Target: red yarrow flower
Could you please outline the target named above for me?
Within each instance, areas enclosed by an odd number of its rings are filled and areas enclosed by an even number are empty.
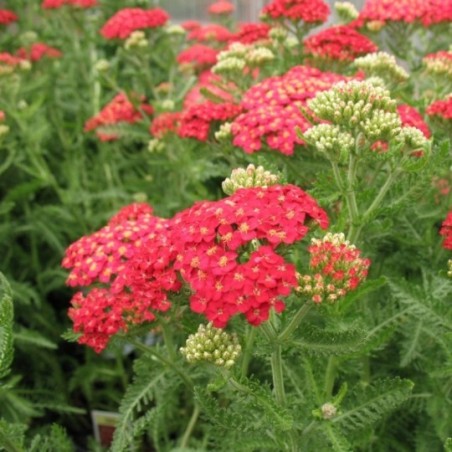
[[[267,40],[269,39],[269,32],[271,28],[269,25],[262,23],[241,23],[238,30],[231,39],[231,42],[239,42],[245,44],[251,44],[255,42]]]
[[[125,8],[114,14],[104,25],[101,30],[102,36],[107,39],[126,39],[135,31],[150,28],[155,28],[162,27],[168,21],[169,17],[167,12],[160,8],[155,8],[146,10],[139,8]]]
[[[355,24],[357,26],[361,26],[367,22],[379,22],[384,23],[388,21],[392,21],[409,23],[420,22],[423,26],[428,26],[444,22],[450,22],[452,19],[452,0],[366,0],[366,1]]]
[[[217,56],[219,51],[205,45],[201,44],[196,44],[180,52],[177,58],[177,62],[180,64],[190,65],[191,66],[198,71],[202,71],[207,69],[212,66],[217,62]]]
[[[206,316],[217,327],[224,327],[232,316],[243,313],[250,324],[257,325],[268,319],[269,312],[272,307],[279,312],[285,308],[280,296],[287,296],[296,283],[295,268],[276,253],[277,246],[283,243],[289,244],[302,239],[308,232],[310,219],[326,229],[329,219],[313,198],[294,185],[275,185],[267,188],[259,187],[238,190],[228,198],[215,202],[201,202],[177,215],[173,220],[173,227],[176,249],[180,250],[175,262],[175,267],[194,292],[190,300],[191,309]],[[252,240],[263,245],[256,250],[251,247],[248,260],[240,262],[239,257]]]
[[[181,116],[181,112],[165,112],[154,118],[150,127],[150,133],[157,138],[163,138],[166,134],[171,133],[177,133],[179,129],[180,122]]]
[[[201,25],[200,27],[194,28],[189,32],[187,38],[189,40],[201,42],[212,42],[225,43],[230,41],[233,35],[226,27],[216,24],[209,24],[205,25]]]
[[[19,57],[34,62],[38,61],[45,57],[50,58],[59,58],[63,55],[59,50],[48,45],[44,43],[37,42],[32,44],[29,48],[21,48],[15,53]]]
[[[402,104],[397,107],[397,111],[399,114],[403,126],[414,127],[418,128],[423,133],[426,138],[431,138],[431,132],[423,117],[420,112],[413,107],[406,104]]]
[[[1,9],[0,10],[0,24],[6,25],[16,21],[18,20],[18,16],[13,12],[9,10]]]
[[[446,99],[440,100],[435,101],[429,105],[426,111],[429,116],[437,116],[445,120],[452,120],[452,95],[449,95]]]
[[[93,7],[98,5],[97,0],[44,0],[40,6],[44,9],[56,9],[60,8],[65,5],[85,9]]]
[[[272,149],[276,150],[286,155],[292,155],[296,144],[304,144],[297,134],[297,128],[303,132],[310,127],[310,122],[303,116],[301,109],[309,111],[306,105],[307,100],[315,96],[317,92],[329,89],[333,84],[347,78],[337,74],[325,72],[306,66],[296,66],[282,76],[271,77],[252,87],[244,94],[241,104],[244,110],[232,123],[233,144],[241,148],[247,153],[252,153],[260,150],[265,142]]]
[[[132,103],[124,93],[120,93],[95,116],[89,119],[85,124],[84,130],[88,132],[99,128],[111,126],[122,122],[133,123],[140,121],[143,117],[143,112],[148,115],[153,115],[153,108],[151,105],[143,103],[144,99],[144,96],[137,96],[140,111]],[[114,133],[105,133],[101,131],[97,131],[96,134],[102,141],[109,141],[118,139],[118,135]]]
[[[444,240],[443,244],[443,248],[452,250],[452,211],[450,211],[442,224],[442,226],[440,230],[440,234],[444,236]]]
[[[0,54],[0,67],[2,66],[1,65],[12,66],[12,67],[19,66],[23,61],[23,59],[19,57],[9,54],[11,53],[5,52],[1,52]]]
[[[208,6],[208,12],[213,15],[227,15],[232,13],[235,9],[234,5],[231,3],[225,0],[220,0]]]
[[[229,119],[236,117],[242,110],[241,106],[235,104],[229,103],[216,104],[212,102],[208,101],[203,103],[190,105],[187,109],[182,112],[180,119],[180,126],[178,130],[178,135],[187,138],[194,138],[200,141],[207,141],[212,124],[218,122],[223,122]]]
[[[377,46],[367,37],[359,33],[351,27],[343,25],[329,28],[309,37],[305,41],[305,47],[306,53],[318,57],[342,61],[352,61],[356,58],[378,50]]]
[[[264,7],[261,13],[264,17],[268,17],[274,19],[287,19],[295,22],[299,21],[303,21],[307,23],[322,23],[326,21],[330,12],[330,9],[327,3],[322,0],[274,0]]]

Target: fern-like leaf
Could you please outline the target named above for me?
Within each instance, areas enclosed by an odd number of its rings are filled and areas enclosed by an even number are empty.
[[[373,424],[392,411],[408,398],[414,385],[410,380],[395,378],[397,379],[383,380],[376,382],[365,389],[356,391],[353,403],[348,410],[344,405],[344,412],[333,419],[331,422],[338,425],[345,432],[351,432],[362,429]]]
[[[5,450],[8,452],[25,452],[24,444],[25,436],[26,425],[23,424],[9,423],[2,419],[0,419],[0,450]]]
[[[10,286],[3,274],[0,273],[0,379],[5,377],[9,373],[11,364],[13,359],[13,334],[12,330],[13,320],[13,304]]]

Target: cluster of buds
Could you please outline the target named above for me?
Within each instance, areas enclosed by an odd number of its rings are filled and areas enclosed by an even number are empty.
[[[245,67],[250,68],[256,68],[262,66],[268,62],[272,61],[275,57],[272,51],[266,47],[259,45],[251,44],[247,45],[236,42],[231,45],[228,50],[220,52],[217,57],[218,63],[211,69],[215,74],[228,75],[241,75]]]
[[[318,151],[326,154],[328,158],[334,161],[344,161],[348,156],[348,154],[354,146],[355,142],[354,138],[349,132],[341,131],[340,127],[336,125],[326,124],[320,124],[312,127],[303,134],[303,138],[315,146]]]
[[[222,141],[226,140],[232,136],[232,132],[231,127],[232,129],[232,125],[230,122],[226,122],[222,124],[217,132],[215,132],[215,136],[216,140],[221,141]]]
[[[262,187],[266,187],[280,183],[278,176],[267,171],[261,166],[256,167],[251,163],[246,169],[240,168],[233,170],[230,177],[223,181],[222,186],[223,191],[228,195],[231,195],[241,188]]]
[[[186,34],[186,30],[180,25],[176,24],[172,24],[167,26],[166,26],[164,30],[166,34],[170,35],[171,36],[183,36]]]
[[[296,290],[300,293],[307,295],[316,303],[320,303],[325,300],[329,302],[334,302],[343,297],[349,292],[357,288],[362,281],[366,278],[370,264],[370,260],[361,258],[359,249],[345,240],[344,234],[340,233],[337,234],[329,233],[322,240],[316,239],[311,239],[311,245],[308,249],[311,255],[310,264],[312,275],[297,275],[299,285]]]
[[[354,20],[358,17],[359,13],[355,6],[351,2],[345,1],[341,1],[339,2],[335,2],[334,5],[336,11],[342,23],[346,24]]]
[[[415,127],[402,127],[400,134],[396,137],[396,141],[402,144],[408,148],[408,149],[412,149],[417,150],[422,148],[426,148],[429,142],[422,131]]]
[[[328,420],[329,420],[335,417],[337,413],[337,409],[335,405],[329,402],[326,403],[321,406],[321,414],[323,419]]]
[[[189,363],[193,363],[199,361],[205,361],[210,362],[217,366],[228,368],[232,367],[235,363],[241,352],[241,347],[236,334],[229,334],[223,330],[213,327],[210,322],[207,326],[201,324],[196,333],[189,336],[186,342],[186,346],[179,349],[182,354]]]
[[[130,36],[127,39],[124,44],[124,48],[127,50],[134,48],[143,48],[148,47],[149,43],[148,43],[145,32],[139,30],[136,31],[132,32]]]
[[[388,82],[403,82],[409,78],[409,74],[402,67],[398,65],[394,56],[384,52],[376,52],[355,59],[354,64],[357,68],[363,70],[367,76],[374,76],[379,77]]]
[[[441,51],[431,54],[430,54],[423,58],[423,63],[427,72],[431,74],[443,77],[444,76],[450,80],[452,77],[452,51],[450,50],[448,51]]]
[[[448,261],[448,274],[447,272],[448,277],[452,278],[452,259],[451,259],[449,260]]]
[[[354,136],[361,134],[371,142],[378,140],[389,140],[400,134],[401,128],[401,121],[396,109],[396,102],[391,98],[388,90],[372,81],[351,81],[349,82],[340,82],[333,86],[330,90],[319,93],[307,104],[317,117],[339,126],[344,131],[348,131]]]

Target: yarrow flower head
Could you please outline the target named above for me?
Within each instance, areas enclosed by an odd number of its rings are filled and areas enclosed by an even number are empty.
[[[233,4],[226,0],[219,0],[209,6],[208,8],[208,12],[213,15],[228,15],[232,13],[235,9],[235,7]]]
[[[294,185],[273,185],[266,187],[241,188],[228,198],[215,202],[202,202],[178,214],[173,220],[177,249],[181,250],[176,260],[175,267],[193,291],[190,301],[191,310],[206,316],[216,327],[225,327],[232,316],[243,313],[250,324],[258,325],[267,320],[271,309],[281,312],[285,307],[280,297],[287,296],[296,284],[295,268],[274,251],[282,243],[289,244],[301,239],[309,232],[308,221],[313,220],[323,228],[327,227],[328,221],[326,214],[310,196]],[[240,262],[239,257],[248,249],[245,261]]]
[[[57,9],[67,5],[68,6],[85,9],[97,6],[98,3],[97,0],[44,0],[40,6],[44,9]]]
[[[18,16],[13,12],[9,10],[1,9],[0,10],[0,24],[5,25],[7,25],[18,20]]]
[[[239,42],[243,44],[251,44],[257,42],[267,41],[269,38],[269,32],[271,28],[268,24],[260,23],[240,23],[238,29],[231,39],[231,42]]]
[[[350,131],[352,135],[358,131],[371,141],[388,140],[399,134],[401,129],[401,121],[399,116],[396,112],[396,103],[390,96],[389,91],[366,81],[351,81],[346,83],[340,82],[333,86],[330,90],[319,93],[315,98],[309,101],[308,105],[317,117],[339,126],[346,131]]]
[[[443,248],[448,249],[452,250],[452,211],[450,211],[442,224],[440,231],[440,235],[444,236]]]
[[[326,124],[319,124],[308,129],[302,136],[320,152],[326,154],[329,159],[333,161],[346,161],[349,153],[352,149],[354,147],[355,141],[352,135],[348,132],[342,131],[340,127],[336,125]]]
[[[163,138],[166,134],[171,133],[177,133],[180,124],[181,112],[165,112],[154,118],[150,127],[150,133],[154,136],[158,138]]]
[[[377,51],[377,46],[367,37],[357,32],[354,28],[344,25],[328,28],[316,34],[309,37],[305,40],[305,49],[307,54],[320,58],[325,58],[342,61],[352,61],[357,57]]]
[[[315,96],[318,91],[329,89],[334,83],[345,79],[345,77],[306,66],[296,66],[282,76],[270,77],[252,87],[244,94],[241,104],[245,111],[232,122],[231,130],[233,135],[233,144],[243,149],[248,153],[259,151],[265,142],[270,148],[287,155],[293,154],[295,145],[304,143],[298,136],[296,132],[298,128],[303,132],[309,128],[310,124],[301,112],[301,108],[306,107],[307,100]]]
[[[444,99],[435,101],[429,105],[426,111],[427,115],[441,118],[442,119],[448,121],[452,120],[452,94],[450,94]]]
[[[188,338],[185,346],[180,349],[181,353],[189,363],[193,363],[203,361],[210,362],[215,365],[220,367],[231,368],[235,363],[241,353],[241,346],[235,333],[230,334],[223,330],[213,327],[212,323],[205,325],[201,324],[195,334],[191,334]]]
[[[95,130],[98,137],[103,141],[111,141],[120,138],[116,132],[105,132],[100,129],[109,127],[122,122],[130,123],[131,124],[142,120],[143,116],[141,111],[151,116],[153,112],[153,106],[144,103],[144,96],[137,96],[136,100],[140,103],[140,111],[136,108],[124,93],[120,93],[95,116],[89,119],[85,124],[84,130],[87,132],[90,131]]]
[[[63,54],[57,49],[40,42],[34,42],[30,47],[26,48],[20,48],[16,53],[18,57],[34,62],[38,61],[45,57],[48,58],[60,58]]]
[[[308,249],[311,256],[310,261],[310,274],[297,274],[298,284],[297,291],[308,296],[316,303],[321,303],[325,301],[333,303],[342,298],[349,292],[356,289],[367,276],[370,263],[370,259],[364,259],[360,257],[360,251],[346,240],[344,234],[340,233],[339,234],[327,233],[322,240],[316,239],[311,239],[311,245]]]
[[[384,24],[389,21],[411,23],[418,22],[427,27],[436,24],[443,22],[450,22],[452,19],[452,0],[366,0],[358,18],[357,25],[361,25],[365,23],[379,22]]]
[[[168,21],[169,17],[167,12],[160,8],[147,9],[147,10],[139,8],[125,8],[115,13],[103,26],[101,30],[102,36],[107,39],[127,39],[135,30],[152,29],[162,27]]]
[[[197,71],[201,72],[209,68],[214,65],[217,61],[218,50],[212,48],[206,45],[202,44],[195,44],[190,47],[180,52],[177,58],[177,62],[182,65],[186,65],[191,67]]]
[[[225,27],[221,25],[215,24],[208,24],[206,25],[200,25],[191,29],[187,37],[189,41],[207,42],[216,43],[221,43],[223,44],[229,42],[234,35]]]
[[[440,51],[428,55],[423,58],[423,62],[427,72],[434,75],[443,76],[450,80],[452,79],[452,51]]]
[[[180,119],[180,125],[178,129],[179,136],[189,138],[194,138],[200,141],[207,141],[212,124],[228,120],[237,116],[242,110],[241,106],[231,103],[216,104],[212,102],[208,101],[200,104],[194,104],[185,109],[182,113]]]
[[[141,48],[148,47],[149,43],[144,32],[140,30],[136,30],[138,31],[133,31],[130,35],[126,40],[124,44],[124,49],[128,50],[132,48]]]
[[[264,7],[261,13],[261,18],[264,19],[289,20],[295,22],[302,21],[308,23],[322,23],[326,21],[330,12],[329,5],[322,0],[272,0],[269,4]]]
[[[403,126],[410,127],[414,127],[420,130],[427,139],[431,137],[431,132],[423,117],[420,112],[413,107],[406,104],[402,104],[397,107],[397,111],[400,117]]]
[[[256,167],[251,163],[246,169],[240,168],[233,170],[230,177],[223,181],[222,186],[223,191],[228,195],[232,195],[236,191],[241,188],[260,187],[266,187],[280,183],[279,182],[279,176],[267,171],[261,166]]]
[[[389,82],[403,82],[409,78],[409,74],[402,67],[398,65],[394,56],[384,52],[377,52],[355,59],[353,63],[357,68],[362,70],[368,76],[377,76]]]
[[[16,69],[25,71],[30,70],[31,66],[29,61],[19,57],[12,55],[7,52],[0,52],[0,75],[7,75],[13,73]]]
[[[345,1],[337,1],[333,4],[338,15],[341,20],[345,24],[354,20],[358,17],[359,13],[355,6],[351,2]]]

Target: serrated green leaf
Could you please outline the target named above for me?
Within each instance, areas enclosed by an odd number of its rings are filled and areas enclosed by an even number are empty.
[[[14,353],[13,344],[13,333],[12,329],[13,325],[13,304],[11,290],[8,282],[2,273],[0,273],[0,378],[4,378],[10,371],[10,366],[12,362]]]
[[[22,327],[18,329],[18,331],[14,332],[14,339],[16,342],[17,346],[23,345],[29,346],[33,346],[50,349],[54,350],[57,349],[57,345],[36,331],[31,330],[24,327]]]

